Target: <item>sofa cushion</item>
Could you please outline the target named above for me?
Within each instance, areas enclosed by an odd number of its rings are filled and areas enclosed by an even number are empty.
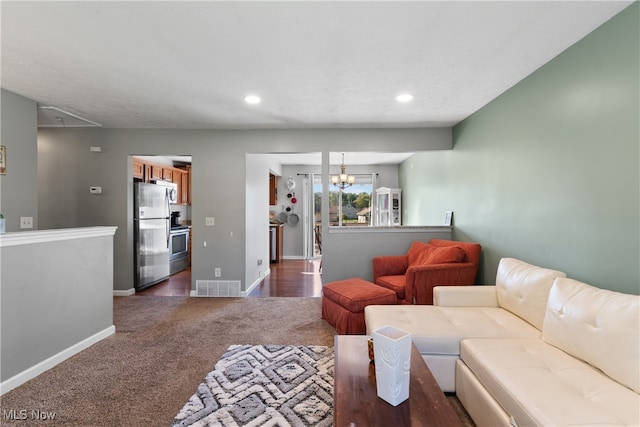
[[[620,383],[640,394],[640,297],[597,288],[569,278],[558,278],[551,289],[543,326],[543,340],[596,367]]]
[[[640,425],[640,395],[612,380],[600,371],[539,339],[469,339],[461,342],[461,359],[493,397],[516,422],[520,426],[530,425],[549,426],[636,426]]]
[[[387,306],[372,305],[365,307],[365,321],[368,333],[386,325],[391,325],[412,333],[414,343],[421,354],[459,355],[459,340],[468,337],[493,337],[497,338],[514,337],[541,338],[540,331],[518,317],[501,308],[474,308],[444,307],[420,305]]]
[[[398,300],[404,300],[406,293],[406,275],[395,275],[393,276],[383,276],[378,278],[376,282],[377,285],[382,286],[391,290],[395,291]]]
[[[437,286],[433,288],[433,305],[440,306],[463,307],[499,307],[496,292],[496,286],[483,285],[481,286]]]
[[[565,277],[565,273],[535,266],[513,258],[502,258],[499,264],[496,279],[496,288],[499,305],[524,319],[541,330],[545,314],[548,295],[553,282],[556,277]]]

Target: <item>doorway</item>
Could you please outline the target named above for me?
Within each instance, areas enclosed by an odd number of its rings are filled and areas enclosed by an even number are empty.
[[[312,173],[305,177],[305,182],[304,186],[305,192],[304,196],[306,217],[304,234],[305,238],[305,249],[304,258],[313,260],[322,258],[322,174],[316,173]]]
[[[192,162],[192,155],[139,155],[133,154],[127,158],[131,165],[131,174],[128,178],[132,189],[127,201],[128,215],[133,224],[131,245],[133,257],[134,286],[139,294],[144,288],[151,289],[163,284],[165,289],[159,295],[173,295],[174,291],[166,290],[176,288],[186,288],[187,296],[191,289],[191,260]],[[157,225],[158,238],[151,240],[142,231],[147,229],[150,221]],[[146,275],[150,270],[154,273],[153,279],[145,282],[145,286],[137,286],[143,271]],[[151,213],[144,206],[153,206]],[[166,286],[170,278],[170,286]],[[174,292],[182,294],[182,290]]]

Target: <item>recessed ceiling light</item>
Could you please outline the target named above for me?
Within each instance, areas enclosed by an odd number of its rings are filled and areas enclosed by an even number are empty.
[[[261,98],[255,95],[247,95],[244,99],[246,103],[251,104],[258,104],[261,102]]]
[[[397,102],[404,103],[411,102],[409,101],[413,100],[413,96],[411,94],[407,93],[404,93],[399,95],[395,98]]]

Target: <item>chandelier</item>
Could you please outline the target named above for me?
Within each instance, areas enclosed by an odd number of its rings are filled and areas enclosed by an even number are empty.
[[[343,190],[348,187],[354,184],[355,180],[355,176],[347,175],[346,171],[346,167],[344,164],[344,153],[342,153],[342,163],[340,167],[341,171],[340,175],[335,175],[331,176],[331,181],[333,185]]]

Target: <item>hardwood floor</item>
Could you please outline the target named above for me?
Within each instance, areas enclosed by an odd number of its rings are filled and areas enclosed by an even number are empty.
[[[284,260],[270,265],[271,273],[247,296],[252,297],[320,297],[322,290],[322,277],[319,271],[320,259],[315,260]]]
[[[282,260],[278,263],[270,264],[270,273],[247,297],[320,297],[322,289],[322,278],[319,272],[320,260]],[[151,295],[156,296],[189,296],[191,288],[191,268],[169,277],[171,278],[135,294],[137,296]]]
[[[191,269],[189,268],[181,272],[175,274],[171,276],[166,280],[148,288],[140,292],[136,292],[134,296],[187,296],[190,294],[191,286]]]

